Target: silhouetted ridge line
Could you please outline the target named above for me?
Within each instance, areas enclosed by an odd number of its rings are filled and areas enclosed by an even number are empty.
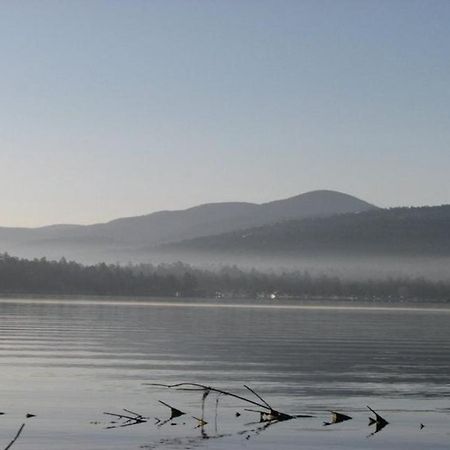
[[[39,257],[44,256],[54,258],[66,257],[84,261],[121,260],[132,260],[143,253],[151,253],[157,245],[188,239],[233,231],[246,228],[270,224],[285,220],[312,217],[322,217],[337,214],[359,212],[375,208],[373,205],[346,194],[332,191],[314,191],[285,199],[259,204],[236,202],[212,203],[176,211],[162,211],[140,216],[117,219],[109,222],[83,226],[69,225],[50,226],[31,229],[21,228],[0,228],[0,247],[9,252],[25,257]]]

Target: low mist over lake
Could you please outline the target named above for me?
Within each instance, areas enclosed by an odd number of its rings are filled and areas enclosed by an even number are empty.
[[[381,209],[349,195],[331,191],[316,191],[261,205],[238,203],[211,204],[180,211],[161,211],[144,216],[120,219],[104,224],[85,226],[58,225],[32,229],[20,228],[0,228],[0,242],[4,250],[14,255],[30,258],[68,259],[91,264],[103,262],[126,264],[130,262],[159,264],[182,261],[207,268],[236,264],[248,269],[275,270],[307,270],[316,274],[328,274],[353,279],[361,279],[409,276],[442,280],[449,279],[447,267],[450,259],[450,205],[432,207]]]

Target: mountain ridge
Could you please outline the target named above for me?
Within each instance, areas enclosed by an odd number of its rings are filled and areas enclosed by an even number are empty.
[[[65,257],[84,262],[107,261],[128,261],[144,257],[142,253],[151,253],[152,249],[160,245],[184,240],[279,222],[284,220],[326,216],[349,212],[359,212],[377,208],[372,205],[351,195],[329,190],[320,190],[305,193],[279,200],[275,200],[259,204],[246,202],[221,202],[204,204],[181,210],[163,210],[144,215],[119,218],[107,222],[88,225],[60,224],[34,228],[0,228],[0,249],[24,257],[47,257],[56,258]]]

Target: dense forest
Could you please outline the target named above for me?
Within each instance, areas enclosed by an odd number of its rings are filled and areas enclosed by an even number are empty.
[[[358,213],[336,215],[329,217],[294,220],[213,236],[188,240],[175,244],[169,244],[163,247],[166,251],[182,251],[241,254],[286,254],[295,256],[329,254],[370,256],[368,255],[433,256],[450,256],[450,205],[433,207],[421,207],[382,209],[371,210]]]
[[[268,273],[255,270],[244,271],[234,266],[221,268],[215,271],[197,268],[181,263],[154,265],[146,264],[123,266],[101,264],[86,266],[63,259],[59,261],[50,261],[45,258],[30,260],[13,257],[5,253],[0,255],[0,294],[83,295],[152,296],[240,297],[255,298],[267,297],[274,294],[278,297],[334,297],[338,298],[431,300],[450,301],[450,282],[436,282],[418,278],[395,278],[380,280],[367,280],[353,281],[325,275],[311,276],[307,271],[277,272]]]

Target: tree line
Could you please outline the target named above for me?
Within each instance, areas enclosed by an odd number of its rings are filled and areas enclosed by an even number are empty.
[[[326,297],[372,299],[408,299],[450,301],[450,281],[434,281],[421,278],[397,278],[352,280],[326,275],[312,275],[306,271],[264,272],[256,270],[243,270],[235,266],[223,267],[217,270],[210,270],[194,267],[180,262],[160,265],[142,264],[123,266],[116,264],[108,264],[84,265],[63,259],[54,261],[43,258],[30,260],[14,257],[5,253],[0,255],[0,293],[4,295],[13,294],[70,295],[152,296],[213,297],[239,297],[256,298],[274,295],[278,297]]]

